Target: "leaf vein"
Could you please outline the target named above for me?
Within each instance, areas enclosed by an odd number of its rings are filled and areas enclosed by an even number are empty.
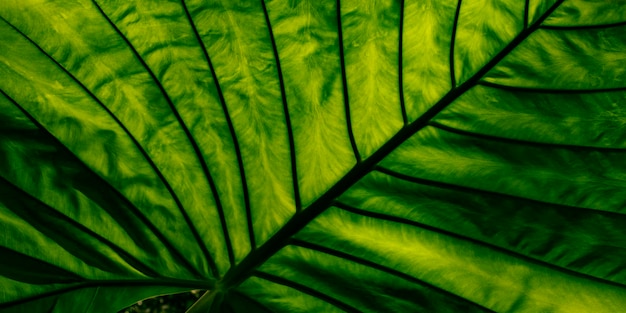
[[[270,282],[288,287],[302,293],[319,299],[343,311],[350,313],[361,313],[361,311],[335,298],[318,291],[312,288],[290,280],[278,276],[263,272],[259,271],[254,271],[253,276],[263,279]]]
[[[265,312],[274,313],[274,311],[270,309],[264,304],[263,304],[257,300],[246,294],[240,291],[236,290],[232,290],[231,292],[238,295],[239,296],[248,300],[255,304],[264,310]]]
[[[455,56],[455,45],[456,35],[460,13],[462,2],[462,0],[458,0],[455,13],[451,35],[449,61],[451,84],[451,88],[454,89],[457,85],[455,74],[455,64],[454,60]]]
[[[114,251],[136,270],[145,275],[151,277],[163,277],[158,273],[144,263],[139,260],[125,250],[117,246],[107,239],[60,212],[46,203],[27,192],[10,181],[6,178],[0,175],[0,179],[11,188],[24,195],[36,203],[44,208],[54,216],[67,222],[73,226],[91,237],[92,237],[110,248]]]
[[[187,8],[185,0],[180,0],[185,11],[188,20],[194,32],[196,38],[201,48],[208,65],[217,90],[220,103],[222,109],[232,138],[239,169],[245,208],[246,212],[246,218],[251,250],[256,249],[256,245],[251,214],[251,209],[249,191],[245,171],[243,164],[243,159],[239,143],[226,102],[216,73],[207,49]]]
[[[173,254],[190,272],[197,276],[202,276],[187,260],[178,249],[174,248],[173,244],[169,241],[165,235],[159,231],[157,227],[145,216],[137,206],[128,199],[108,181],[98,174],[85,163],[38,121],[25,109],[11,97],[2,90],[0,88],[0,92],[16,106],[31,122],[48,135],[79,162],[85,169],[93,173],[95,177],[105,184],[110,187],[112,191],[118,195],[120,199],[126,203],[133,213],[136,216],[156,235]],[[65,69],[54,60],[53,60],[60,68]],[[72,77],[73,77],[71,73],[65,72]],[[47,55],[47,53],[40,49],[43,53]],[[98,101],[94,95],[94,99]],[[39,48],[35,43],[31,41],[34,44]]]
[[[261,264],[288,243],[288,239],[304,227],[313,219],[330,207],[337,197],[370,172],[379,162],[407,139],[428,125],[429,121],[461,95],[472,87],[492,68],[498,63],[511,51],[531,34],[564,0],[557,0],[554,5],[543,14],[531,27],[524,31],[490,61],[471,78],[449,92],[421,116],[406,127],[403,128],[391,138],[369,157],[356,165],[332,187],[305,209],[295,215],[287,223],[259,248],[251,253],[236,267],[232,269],[224,276],[223,281],[225,288],[230,288],[239,284]]]
[[[399,90],[399,94],[401,110],[402,117],[404,126],[408,126],[408,119],[406,107],[405,102],[404,90],[403,73],[404,68],[403,63],[403,42],[404,22],[405,0],[400,0],[400,9],[399,32],[399,38],[398,61],[398,72]]]
[[[484,247],[493,251],[507,255],[541,267],[548,268],[567,275],[587,280],[590,280],[622,288],[626,288],[625,284],[620,283],[595,276],[550,263],[534,257],[524,254],[487,242],[440,228],[401,217],[380,213],[370,211],[354,207],[337,201],[336,207],[354,214],[372,218],[406,225],[422,229],[440,234]],[[445,290],[442,289],[443,292],[450,292]],[[462,297],[458,295],[456,297]]]
[[[509,194],[475,188],[427,179],[415,177],[400,173],[377,165],[374,170],[402,180],[422,185],[429,186],[461,192],[474,194],[479,193],[492,196],[505,197],[540,204],[553,206],[570,210],[580,210],[593,212],[595,214],[601,214],[613,217],[614,218],[622,218],[626,217],[626,214],[615,211],[609,211],[583,207],[572,206],[564,204],[547,202],[535,199]]]
[[[608,23],[604,24],[584,25],[569,25],[565,26],[555,25],[543,25],[540,27],[541,29],[558,30],[566,31],[573,30],[585,30],[600,29],[616,27],[624,26],[626,25],[626,21],[620,21],[622,22]]]
[[[58,296],[84,288],[103,287],[148,287],[153,286],[174,287],[189,288],[190,290],[197,289],[208,289],[213,288],[213,284],[209,284],[205,281],[194,281],[171,279],[164,279],[159,281],[147,280],[94,280],[59,289],[54,290],[12,301],[0,303],[0,309],[4,309],[49,297]]]
[[[346,74],[345,57],[344,47],[343,40],[343,34],[341,16],[341,1],[337,0],[336,3],[338,36],[340,61],[343,92],[344,105],[346,117],[346,125],[350,142],[357,164],[361,162],[362,160],[361,156],[356,143],[353,131],[351,120],[350,103],[349,98],[347,78]]]
[[[290,157],[292,177],[296,212],[299,212],[302,208],[301,200],[299,190],[295,147],[293,131],[286,96],[284,78],[280,64],[280,60],[271,24],[266,4],[264,0],[260,0],[263,7],[264,14],[273,50],[275,62],[277,70],[280,88],[283,107],[288,135],[290,150]]]
[[[532,141],[524,139],[509,138],[493,135],[479,133],[471,131],[458,129],[434,121],[427,124],[430,126],[440,130],[458,135],[499,142],[513,144],[533,146],[557,148],[559,149],[582,150],[580,149],[589,150],[594,150],[609,151],[622,152],[626,151],[626,147],[624,148],[605,147],[597,146],[584,146],[568,144],[563,144],[547,142]]]
[[[225,222],[224,214],[219,195],[214,182],[207,165],[201,153],[196,141],[186,125],[166,91],[161,83],[130,41],[121,31],[99,5],[96,0],[92,0],[98,10],[115,31],[124,41],[138,61],[140,62],[153,81],[158,87],[175,117],[193,148],[196,157],[201,164],[204,174],[208,181],[216,204],[228,252],[230,264],[234,266],[234,260],[233,253],[227,226]],[[163,178],[164,182],[173,199],[176,203],[182,216],[189,227],[195,239],[210,267],[213,273],[219,277],[220,275],[214,260],[208,250],[207,246],[200,236],[197,228],[189,216],[180,199],[164,176]]]
[[[494,83],[486,81],[481,81],[476,84],[483,86],[497,89],[513,91],[525,92],[534,93],[542,93],[565,94],[586,94],[607,92],[626,91],[626,86],[622,87],[605,88],[589,89],[566,89],[544,88],[529,87],[511,86]]]
[[[297,239],[292,239],[290,243],[292,245],[316,251],[330,255],[365,266],[378,270],[397,277],[409,282],[434,290],[438,293],[446,295],[478,307],[489,312],[493,312],[493,311],[481,305],[470,300],[422,280],[400,271],[362,258],[327,247]],[[352,208],[348,209],[344,208],[346,205],[340,203],[336,203],[337,207],[358,215],[359,213],[354,213]]]

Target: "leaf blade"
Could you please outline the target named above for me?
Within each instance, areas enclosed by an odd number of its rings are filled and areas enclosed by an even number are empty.
[[[9,109],[7,128],[0,128],[2,148],[12,158],[0,173],[10,190],[21,191],[19,201],[2,211],[12,229],[2,235],[6,242],[21,227],[29,229],[28,240],[46,242],[50,254],[32,252],[33,243],[10,250],[16,261],[61,255],[51,275],[11,276],[2,285],[76,275],[95,285],[78,285],[67,294],[93,291],[92,299],[80,302],[87,310],[119,291],[102,289],[109,282],[142,284],[134,278],[148,275],[153,283],[195,285],[224,292],[223,301],[210,310],[233,312],[249,307],[259,311],[409,311],[419,308],[434,311],[566,311],[584,307],[598,311],[613,311],[624,305],[622,219],[624,172],[620,106],[623,96],[619,13],[593,22],[593,16],[607,8],[583,1],[471,2],[378,3],[370,7],[346,2],[277,1],[206,4],[191,0],[154,6],[140,2],[24,5],[2,4],[1,13],[11,43],[0,58],[0,70],[10,78],[1,82],[1,104]],[[113,199],[101,200],[93,190],[83,198],[74,196],[85,188],[62,180],[85,175]],[[18,173],[29,161],[27,150],[43,155],[41,143],[65,161],[57,164],[39,156],[30,172]],[[131,163],[136,167],[125,172],[144,179],[143,195],[116,174]],[[48,298],[38,307],[52,312],[71,304],[65,296]],[[121,150],[109,158],[112,169],[92,153],[110,143]],[[115,141],[74,131],[84,126],[114,134]],[[375,38],[383,45],[361,44],[363,37],[382,31],[394,36]],[[104,224],[95,226],[96,216],[64,210],[65,203],[79,212],[99,212]],[[589,12],[577,26],[566,16],[577,11]],[[107,82],[118,75],[129,83],[116,90]],[[40,16],[49,30],[17,16]],[[71,116],[81,127],[55,121],[57,116]],[[100,47],[92,40],[98,32],[112,44]],[[587,71],[591,75],[566,76],[571,66]],[[113,205],[124,202],[134,212],[121,214]],[[125,237],[126,227],[134,222],[142,229]],[[243,294],[245,305],[234,304],[231,293]],[[68,20],[60,8],[85,15]],[[20,212],[36,208],[51,214],[29,215]],[[37,221],[60,219],[48,229]],[[166,252],[163,260],[151,260],[160,248]],[[128,299],[141,295],[140,288],[128,292]],[[78,235],[77,243],[56,233]],[[609,74],[602,82],[592,79],[604,71]],[[34,294],[63,287],[42,286]],[[19,54],[35,56],[31,65]],[[488,35],[475,37],[475,29],[485,30]],[[559,59],[567,60],[568,67],[556,67]],[[96,65],[92,76],[84,65]],[[58,82],[67,82],[72,96]],[[561,101],[583,105],[569,108]],[[101,264],[93,259],[106,254]],[[80,167],[86,174],[73,174]]]

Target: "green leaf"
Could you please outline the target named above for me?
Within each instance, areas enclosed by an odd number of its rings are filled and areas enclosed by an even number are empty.
[[[620,312],[626,305],[626,36],[626,2],[583,0],[284,1],[138,1],[94,1],[4,0],[0,10],[0,312],[113,312],[149,296],[195,289],[210,290],[190,311],[210,312]]]

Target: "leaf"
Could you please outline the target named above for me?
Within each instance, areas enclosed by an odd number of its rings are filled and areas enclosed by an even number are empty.
[[[626,306],[626,192],[626,36],[626,1],[559,0],[371,1],[89,1],[5,0],[0,5],[0,221],[0,312],[112,312],[149,296],[195,289],[210,290],[191,311],[230,312],[615,312]]]

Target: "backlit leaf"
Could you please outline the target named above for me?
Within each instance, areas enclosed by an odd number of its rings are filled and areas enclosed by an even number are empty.
[[[207,312],[621,312],[626,303],[626,2],[585,0],[388,0],[370,1],[266,0],[95,1],[3,0],[0,9],[0,312],[114,312],[146,297],[195,289],[209,290],[190,311]]]

